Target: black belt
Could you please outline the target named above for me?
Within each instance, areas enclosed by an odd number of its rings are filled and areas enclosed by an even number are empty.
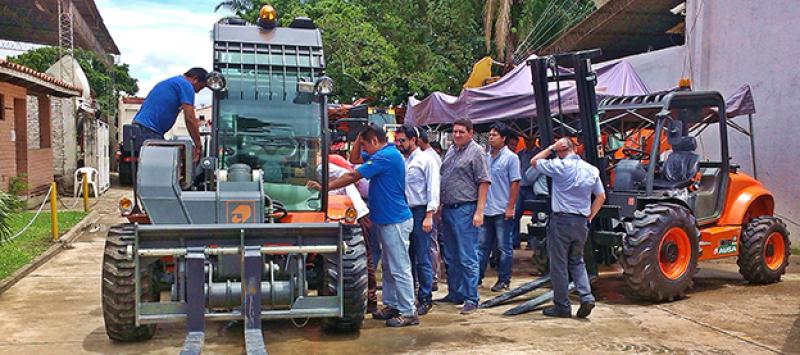
[[[469,201],[467,202],[456,203],[448,204],[444,204],[444,208],[458,208],[462,206],[467,205],[475,204],[478,202],[474,201]]]
[[[557,216],[569,216],[576,217],[587,218],[589,217],[578,213],[556,212],[552,213]]]

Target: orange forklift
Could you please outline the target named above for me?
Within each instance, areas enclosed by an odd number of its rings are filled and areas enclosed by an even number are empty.
[[[699,92],[681,89],[640,96],[602,98],[598,106],[594,89],[596,78],[592,72],[590,59],[600,53],[598,49],[532,59],[530,63],[537,106],[537,119],[543,147],[553,143],[554,133],[547,93],[547,83],[557,80],[574,80],[579,96],[578,130],[576,134],[584,147],[583,159],[599,168],[606,189],[607,201],[592,224],[584,255],[590,272],[596,274],[596,263],[610,264],[617,262],[623,267],[623,278],[637,296],[654,301],[670,301],[681,298],[692,285],[699,261],[723,258],[737,258],[740,273],[748,282],[761,284],[777,282],[785,272],[790,254],[789,234],[784,223],[774,215],[774,197],[760,182],[742,172],[729,156],[725,102],[718,92]],[[639,133],[647,136],[648,144],[624,146],[616,158],[600,137],[609,133],[601,130],[601,119],[605,125],[610,118],[646,121],[649,132]],[[575,73],[555,78],[547,73],[555,65],[572,67]],[[525,201],[530,210],[549,211],[549,202],[545,200]],[[544,250],[545,240],[543,233],[535,233],[534,238],[537,254]],[[704,152],[717,157],[700,159],[697,141],[704,138]],[[718,133],[698,128],[717,127]]]

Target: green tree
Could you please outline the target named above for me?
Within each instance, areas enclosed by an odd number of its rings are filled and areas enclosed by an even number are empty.
[[[137,79],[131,77],[129,73],[129,66],[125,64],[116,64],[108,65],[94,52],[76,48],[73,54],[86,75],[100,114],[109,117],[115,117],[119,93],[124,92],[132,96],[138,92]],[[40,47],[14,57],[9,57],[8,60],[31,68],[35,70],[43,72],[59,60],[59,50],[54,47]]]

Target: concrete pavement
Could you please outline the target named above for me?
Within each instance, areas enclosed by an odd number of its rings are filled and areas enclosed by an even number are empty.
[[[511,306],[501,306],[468,316],[459,316],[457,306],[435,305],[431,314],[422,317],[420,326],[398,329],[387,329],[382,322],[368,319],[361,333],[352,335],[330,335],[322,332],[318,321],[312,320],[304,327],[296,327],[290,320],[264,323],[264,334],[267,350],[273,354],[478,353],[670,353],[737,354],[800,353],[800,257],[794,257],[790,270],[781,283],[763,286],[748,285],[738,274],[736,265],[730,261],[701,264],[702,269],[696,278],[696,286],[686,299],[672,303],[652,304],[637,302],[625,296],[626,288],[619,273],[611,272],[596,283],[598,306],[588,320],[564,319],[546,319],[538,311],[510,318],[500,315]],[[174,354],[179,351],[184,335],[183,324],[160,325],[155,337],[147,342],[127,344],[113,343],[106,337],[103,325],[100,296],[103,243],[108,226],[121,222],[116,207],[117,199],[130,191],[114,189],[102,197],[96,208],[102,214],[98,230],[85,232],[71,250],[66,250],[0,296],[0,354]],[[235,322],[208,322],[205,353],[236,354],[243,350],[242,325]],[[518,252],[512,287],[532,278],[527,272],[529,254]],[[480,290],[483,301],[493,295],[485,288]],[[444,287],[434,297],[444,296]],[[486,280],[495,281],[492,274]]]

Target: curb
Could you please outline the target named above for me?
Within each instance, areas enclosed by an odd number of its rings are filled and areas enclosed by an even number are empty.
[[[57,243],[53,245],[33,260],[6,278],[0,281],[0,294],[6,291],[23,278],[51,259],[63,250],[66,249],[66,245],[76,240],[81,234],[84,228],[89,225],[98,221],[100,216],[94,209],[78,223],[58,239]]]

